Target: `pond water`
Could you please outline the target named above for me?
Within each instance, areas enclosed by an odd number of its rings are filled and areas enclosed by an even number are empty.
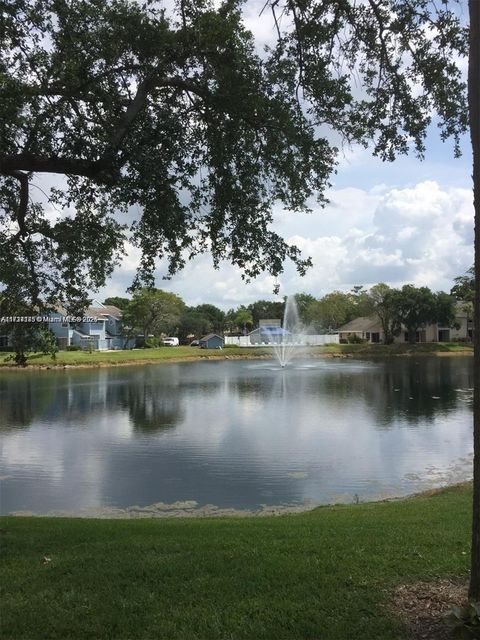
[[[258,509],[260,505],[306,505],[376,499],[406,494],[470,478],[472,465],[472,409],[473,359],[469,357],[394,358],[388,361],[322,360],[295,361],[284,371],[270,361],[214,361],[118,368],[25,372],[0,372],[0,513],[20,512],[148,515],[185,508]]]

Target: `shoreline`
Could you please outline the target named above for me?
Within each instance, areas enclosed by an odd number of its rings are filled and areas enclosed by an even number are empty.
[[[53,361],[39,364],[29,363],[25,366],[13,364],[7,364],[0,362],[0,371],[41,371],[81,369],[94,369],[112,367],[153,365],[160,364],[209,361],[238,360],[275,360],[274,354],[258,353],[234,353],[230,354],[223,352],[222,354],[214,353],[185,355],[161,358],[138,358],[123,360],[116,362],[111,360],[94,362],[63,362]],[[389,352],[383,349],[376,353],[373,349],[363,350],[327,350],[320,352],[310,352],[303,354],[302,359],[370,359],[398,357],[423,357],[427,356],[436,357],[473,357],[473,348],[464,348],[455,350],[421,350],[395,351]],[[101,353],[119,353],[117,351]]]
[[[160,502],[144,506],[135,505],[123,508],[115,507],[104,507],[84,508],[77,511],[54,510],[44,513],[38,513],[30,511],[14,511],[0,516],[0,518],[33,518],[38,519],[51,518],[83,520],[127,521],[136,520],[178,519],[183,518],[189,519],[244,518],[261,518],[303,514],[311,512],[317,509],[363,505],[374,505],[432,497],[450,489],[471,489],[473,485],[472,479],[443,485],[404,495],[382,497],[356,501],[353,494],[351,502],[334,502],[322,504],[307,500],[302,503],[271,505],[260,504],[257,508],[247,509],[237,509],[233,507],[221,507],[211,504],[199,505],[196,501],[190,500],[178,501],[171,504]]]
[[[471,528],[472,490],[452,487],[428,497],[372,504],[364,503],[316,509],[299,515],[261,518],[187,518],[124,520],[2,517],[0,536],[4,553],[1,629],[2,637],[20,640],[107,638],[166,638],[170,640],[242,638],[300,640],[314,638],[371,640],[410,637],[402,612],[415,615],[426,610],[430,620],[442,622],[434,596],[436,588],[447,608],[462,601],[451,597],[453,586],[467,584]],[[434,633],[427,637],[438,640],[444,633]]]

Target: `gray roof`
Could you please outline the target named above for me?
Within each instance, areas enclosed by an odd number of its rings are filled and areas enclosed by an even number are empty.
[[[339,333],[346,332],[378,332],[382,330],[381,325],[380,319],[376,315],[372,315],[367,317],[359,317],[352,320],[341,327],[338,330]]]
[[[112,316],[116,318],[121,318],[122,314],[121,310],[115,306],[111,305],[105,305],[101,307],[90,307],[86,310],[85,315],[88,316],[98,317],[107,316]]]
[[[104,318],[107,316],[112,316],[118,319],[122,318],[122,311],[114,305],[104,305],[101,307],[96,307],[92,306],[85,309],[82,315],[90,317]],[[65,308],[60,305],[55,305],[53,309],[58,313],[65,316],[70,315]]]

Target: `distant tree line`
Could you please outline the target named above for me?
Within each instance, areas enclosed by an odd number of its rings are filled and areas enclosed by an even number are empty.
[[[474,270],[472,266],[464,275],[455,278],[454,285],[449,293],[442,291],[434,292],[428,287],[416,287],[409,283],[400,288],[393,288],[383,282],[366,289],[362,286],[354,286],[350,292],[334,291],[318,299],[308,293],[296,293],[295,297],[301,321],[309,333],[334,333],[343,325],[356,318],[376,315],[381,323],[386,343],[391,343],[404,327],[408,334],[410,342],[415,342],[416,332],[429,323],[439,323],[446,327],[455,327],[455,321],[457,302],[461,302],[464,309],[471,318],[473,314]],[[145,288],[137,291],[132,298],[110,297],[103,302],[122,309],[125,337],[144,336],[145,346],[158,346],[163,335],[175,335],[183,342],[211,333],[226,333],[244,335],[258,326],[261,319],[281,319],[284,313],[285,299],[276,301],[258,300],[248,305],[241,305],[225,312],[211,303],[188,307],[178,295],[153,288]]]
[[[362,286],[355,286],[350,292],[334,291],[318,298],[306,293],[296,293],[295,297],[301,321],[309,333],[334,333],[343,325],[356,318],[375,315],[379,318],[387,343],[391,343],[403,327],[408,333],[410,342],[415,342],[416,332],[427,324],[437,322],[446,327],[455,326],[456,305],[459,301],[463,310],[473,319],[475,277],[473,265],[465,274],[456,278],[450,292],[433,292],[427,287],[416,287],[408,283],[398,290],[380,282],[367,290]],[[122,312],[125,343],[131,338],[140,338],[141,345],[153,347],[161,345],[163,336],[174,335],[184,344],[209,333],[245,335],[258,326],[261,319],[282,319],[285,307],[285,299],[276,301],[258,300],[248,305],[241,305],[226,312],[214,305],[205,303],[189,307],[178,295],[155,288],[144,288],[136,291],[131,298],[123,297],[110,297],[105,299],[104,304],[117,306]],[[2,324],[2,333],[9,335],[13,350],[12,357],[18,365],[25,365],[29,351],[48,353],[54,357],[58,349],[54,335],[47,329],[37,325],[15,324]],[[13,304],[11,298],[0,296],[0,316],[35,315],[36,310],[19,299]]]

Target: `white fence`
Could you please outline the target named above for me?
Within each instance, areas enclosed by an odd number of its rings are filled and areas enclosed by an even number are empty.
[[[328,344],[339,344],[339,334],[328,334],[324,335],[303,335],[301,344],[305,344],[310,346],[314,346]],[[225,336],[225,345],[234,345],[242,347],[267,346],[274,346],[272,343],[268,344],[259,343],[255,344],[251,344],[249,336],[243,336],[237,337]]]

